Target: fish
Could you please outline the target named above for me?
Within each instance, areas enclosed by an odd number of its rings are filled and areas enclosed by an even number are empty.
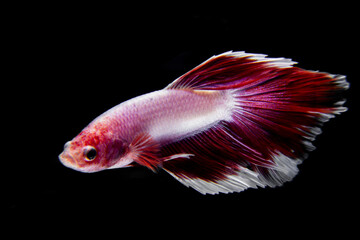
[[[98,116],[75,137],[64,145],[64,149],[59,158],[62,164],[77,171],[89,173],[112,169],[143,166],[155,172],[164,170],[181,183],[203,194],[214,194],[240,192],[250,188],[278,187],[292,180],[299,172],[298,165],[302,163],[315,148],[312,143],[319,134],[324,123],[347,110],[343,94],[350,86],[344,75],[308,70],[293,66],[298,63],[286,58],[271,58],[264,54],[229,51],[212,57],[178,78],[163,89],[142,95],[121,103]]]

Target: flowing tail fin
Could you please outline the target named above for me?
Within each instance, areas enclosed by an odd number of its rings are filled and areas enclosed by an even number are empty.
[[[288,59],[280,58],[269,58],[261,54],[248,54],[244,52],[229,52],[213,57],[179,78],[169,85],[166,89],[187,89],[228,91],[233,97],[232,121],[221,121],[216,126],[180,141],[163,146],[161,151],[164,156],[186,153],[188,157],[179,158],[164,162],[163,168],[182,183],[195,189],[204,194],[239,192],[250,187],[254,188],[268,186],[273,187],[282,185],[285,181],[290,181],[298,172],[297,165],[301,163],[315,147],[311,143],[320,132],[322,124],[334,116],[347,110],[343,105],[345,101],[341,97],[341,93],[349,87],[344,76],[305,70],[293,66],[294,62]]]

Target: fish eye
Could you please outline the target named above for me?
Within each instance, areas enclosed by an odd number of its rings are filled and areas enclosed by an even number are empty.
[[[84,152],[85,160],[88,161],[92,161],[96,158],[97,154],[97,152],[95,148],[91,146],[87,146],[86,148],[85,146]]]

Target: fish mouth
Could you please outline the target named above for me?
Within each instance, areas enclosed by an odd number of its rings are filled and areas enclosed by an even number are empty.
[[[77,170],[79,166],[78,165],[76,161],[75,160],[72,155],[64,151],[65,152],[63,152],[59,155],[59,159],[62,164],[67,167]]]

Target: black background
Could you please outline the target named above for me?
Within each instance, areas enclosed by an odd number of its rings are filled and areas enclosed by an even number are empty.
[[[102,231],[107,228],[135,233],[155,233],[170,228],[174,234],[190,234],[190,229],[198,229],[202,232],[236,232],[240,238],[241,233],[279,235],[286,229],[296,235],[308,232],[323,234],[351,233],[353,218],[358,210],[357,162],[358,128],[356,119],[358,82],[357,64],[359,55],[358,18],[352,10],[357,7],[342,3],[318,5],[303,3],[283,5],[244,4],[240,2],[232,5],[215,5],[210,9],[181,4],[138,6],[59,5],[19,6],[11,8],[6,24],[7,29],[5,50],[9,52],[4,64],[10,88],[3,86],[3,97],[9,90],[10,96],[3,102],[7,110],[4,131],[11,129],[5,152],[10,155],[3,160],[5,209],[13,218],[12,225],[41,221],[38,225],[43,227],[44,222],[63,233],[68,229],[78,229],[80,233]],[[348,111],[325,125],[322,133],[315,142],[316,149],[300,167],[300,173],[293,181],[275,189],[250,189],[240,193],[204,196],[185,187],[163,171],[156,174],[145,168],[118,169],[89,174],[80,173],[62,166],[57,157],[66,141],[71,140],[94,118],[113,106],[138,95],[161,89],[176,78],[212,56],[230,50],[267,54],[271,57],[284,57],[293,59],[302,68],[346,75],[352,87],[346,94]],[[61,224],[53,220],[66,218]]]

